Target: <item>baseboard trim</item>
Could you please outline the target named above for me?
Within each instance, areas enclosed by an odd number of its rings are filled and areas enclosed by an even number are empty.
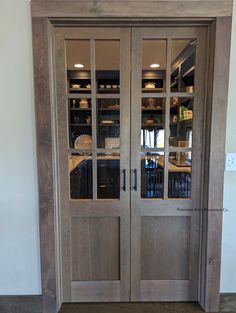
[[[42,296],[34,295],[32,296],[0,296],[0,313],[43,313],[42,310]],[[220,312],[236,312],[236,293],[221,293],[220,297],[221,303],[220,308]]]
[[[28,296],[0,296],[0,313],[42,313],[42,296],[38,295],[33,295]]]
[[[236,312],[236,293],[221,293],[220,298],[220,312]]]

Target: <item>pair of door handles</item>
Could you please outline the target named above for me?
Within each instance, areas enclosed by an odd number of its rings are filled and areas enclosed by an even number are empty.
[[[132,189],[136,191],[137,191],[137,169],[135,169],[131,171],[133,173],[134,177],[134,184]],[[124,168],[122,172],[123,174],[123,185],[122,190],[125,191],[126,191],[126,171]]]

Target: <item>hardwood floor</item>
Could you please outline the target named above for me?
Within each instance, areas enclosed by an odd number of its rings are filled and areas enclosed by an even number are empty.
[[[200,307],[197,303],[177,302],[179,303],[99,303],[95,303],[85,304],[81,303],[69,304],[63,304],[63,305],[59,313],[199,313],[203,312]],[[0,313],[42,313],[42,296],[0,296]],[[235,293],[231,294],[221,294],[221,308],[220,312],[227,312],[236,313],[236,294]]]
[[[63,305],[59,313],[158,313],[188,313],[198,313],[203,312],[200,307],[197,303],[113,303],[107,304],[100,303],[102,304],[63,304]]]

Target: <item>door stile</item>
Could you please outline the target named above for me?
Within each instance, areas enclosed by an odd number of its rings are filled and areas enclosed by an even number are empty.
[[[137,190],[134,189],[135,178],[134,175],[138,175],[136,176],[137,182],[140,181],[140,170],[135,174],[134,170],[138,168],[138,153],[137,148],[140,143],[139,129],[136,125],[141,125],[141,94],[139,86],[141,86],[141,75],[140,71],[141,55],[141,38],[140,34],[132,29],[132,37],[131,60],[131,66],[132,70],[131,77],[131,91],[132,89],[131,98],[131,127],[132,131],[131,136],[132,137],[131,144],[131,213],[131,301],[139,301],[140,297],[139,293],[140,287],[140,280],[141,280],[139,267],[140,261],[140,238],[141,226],[139,217],[140,213],[137,201],[133,194],[140,191],[140,184],[137,184],[136,188]],[[133,108],[133,103],[137,104]]]
[[[205,88],[206,84],[206,71],[205,73],[207,56],[207,28],[200,28],[196,48],[196,74],[195,83],[196,89],[194,97],[194,115],[199,118],[193,120],[193,134],[195,134],[193,138],[193,157],[192,178],[195,183],[192,188],[192,209],[193,207],[191,222],[190,261],[189,273],[190,281],[190,297],[194,299],[198,298],[200,261],[200,238],[202,209],[202,200],[204,191],[201,187],[202,177],[204,174],[202,171],[203,162],[204,162],[203,158],[204,128],[205,97],[206,92]]]
[[[120,30],[121,34],[120,50],[121,60],[120,70],[121,80],[121,96],[120,100],[123,107],[120,113],[121,124],[120,135],[121,140],[120,159],[121,159],[120,170],[121,174],[120,179],[121,193],[120,197],[127,204],[121,207],[120,238],[120,265],[121,263],[120,276],[121,283],[120,290],[120,301],[126,302],[130,301],[130,162],[129,158],[130,152],[130,131],[128,128],[130,124],[130,74],[131,70],[130,65],[130,39],[131,35],[130,28],[123,28]],[[123,190],[124,178],[125,175],[126,190]]]
[[[93,200],[94,202],[97,198],[97,158],[96,160],[97,154],[97,147],[96,149],[97,141],[97,114],[96,105],[97,107],[96,100],[96,66],[95,45],[95,40],[91,38],[90,43],[90,61],[91,67],[90,65],[91,75],[91,88],[92,86],[91,94],[92,100],[91,98],[92,114],[92,126],[93,142],[92,146],[93,166]]]
[[[169,127],[169,116],[168,112],[170,111],[170,83],[171,63],[171,39],[167,37],[167,47],[166,68],[166,96],[165,117],[165,132],[164,153],[164,164],[168,164],[169,160],[169,138],[170,134]],[[168,198],[168,180],[169,182],[168,173],[168,168],[166,165],[164,168],[164,199],[167,200]]]
[[[58,164],[60,164],[58,171],[59,175],[59,190],[63,190],[63,196],[60,196],[59,201],[59,225],[61,244],[65,249],[63,254],[60,254],[61,264],[70,264],[70,256],[71,252],[70,247],[70,217],[69,210],[62,210],[68,205],[69,193],[69,188],[68,181],[69,181],[67,164],[68,162],[67,150],[68,152],[67,137],[63,134],[67,133],[68,125],[68,116],[67,107],[66,90],[65,75],[66,71],[65,66],[65,46],[64,39],[57,31],[55,34],[55,78],[57,82],[56,87],[56,109],[57,131],[58,159]],[[71,277],[71,273],[70,266],[62,266],[61,271],[63,285],[61,287],[63,295],[63,301],[71,302],[71,288],[68,277]],[[65,154],[61,152],[65,150]]]

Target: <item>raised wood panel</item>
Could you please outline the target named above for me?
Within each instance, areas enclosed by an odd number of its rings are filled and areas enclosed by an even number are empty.
[[[189,17],[205,17],[228,16],[232,15],[232,0],[227,0],[223,1],[190,1],[192,2],[184,1],[113,1],[111,6],[111,1],[44,1],[32,2],[32,15],[39,17],[107,17],[105,18],[114,17],[135,17],[133,18],[142,17]]]
[[[190,248],[189,246],[190,236],[190,217],[141,217],[141,280],[185,280],[189,279],[189,252]]]
[[[80,281],[119,280],[120,278],[119,250],[120,242],[119,238],[120,234],[120,227],[119,218],[109,217],[87,217],[83,218],[72,218],[71,225],[71,244],[72,248],[71,251],[72,255],[71,259],[72,265],[72,280],[75,281],[82,280]]]

